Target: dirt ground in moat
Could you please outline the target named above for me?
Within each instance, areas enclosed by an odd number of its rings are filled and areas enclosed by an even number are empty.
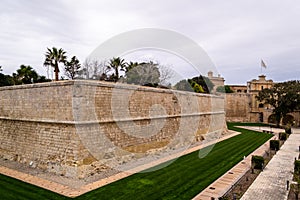
[[[234,199],[234,195],[236,198],[236,199],[240,199],[242,196],[250,186],[252,183],[256,178],[259,175],[260,171],[255,169],[253,174],[249,169],[245,174],[233,188],[227,194],[225,199]]]
[[[240,199],[247,190],[257,177],[260,174],[261,170],[254,169],[252,174],[252,170],[251,169],[247,171],[240,179],[226,194],[223,198],[227,200],[227,199],[229,200]],[[275,153],[276,152],[272,151],[267,153],[270,155],[264,155],[265,161],[265,167],[275,154]],[[291,200],[293,199],[288,199]]]
[[[291,191],[293,190],[290,190],[288,195],[288,199],[286,200],[296,200],[296,197],[294,192]],[[298,197],[300,198],[300,193]]]

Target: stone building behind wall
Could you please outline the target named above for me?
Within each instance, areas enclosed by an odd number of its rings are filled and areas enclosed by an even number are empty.
[[[235,93],[247,93],[247,86],[243,85],[230,85],[230,89]]]
[[[208,77],[209,79],[214,85],[212,93],[215,93],[217,88],[220,86],[224,86],[224,82],[225,82],[224,78],[220,76],[220,75],[219,73],[217,77],[213,76],[213,72],[211,71],[208,72]]]
[[[264,104],[256,99],[256,97],[260,91],[266,88],[271,88],[275,83],[271,80],[267,80],[265,75],[259,75],[258,78],[247,82],[247,85],[229,85],[233,93],[227,93],[225,97],[225,101],[226,119],[228,121],[245,122],[254,122],[275,123],[275,117],[272,112],[272,107],[268,104]],[[290,113],[282,119],[282,124],[293,123],[298,127],[300,124],[300,112],[299,111]]]
[[[247,92],[250,96],[250,103],[251,101],[250,108],[250,121],[257,122],[268,122],[268,118],[271,114],[272,113],[271,106],[267,104],[264,104],[260,102],[256,99],[256,97],[260,91],[267,88],[271,88],[274,84],[273,80],[266,80],[266,76],[265,75],[261,75],[260,74],[259,79],[254,79],[250,81],[247,82]]]

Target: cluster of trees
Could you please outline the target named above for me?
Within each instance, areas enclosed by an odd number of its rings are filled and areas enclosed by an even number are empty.
[[[49,66],[53,67],[55,74],[55,80],[59,80],[59,64],[64,64],[65,74],[68,78],[73,79],[76,77],[80,70],[81,66],[78,59],[74,55],[68,62],[67,58],[66,53],[62,48],[58,49],[54,47],[51,49],[47,48],[48,51],[46,52],[45,57],[44,66]],[[15,70],[17,71],[11,75],[6,75],[2,73],[1,74],[2,68],[0,65],[0,86],[5,86],[36,83],[44,82],[48,82],[52,80],[50,79],[49,79],[44,76],[38,74],[31,66],[27,65],[21,65],[19,69]]]
[[[271,88],[266,88],[259,92],[259,93],[256,98],[263,103],[271,105],[273,108],[273,114],[275,115],[276,119],[276,125],[279,126],[281,119],[287,115],[289,113],[293,112],[297,110],[300,110],[300,84],[299,80],[295,80],[293,81],[289,81],[281,83],[277,83]]]
[[[174,89],[178,90],[189,91],[199,93],[210,93],[215,85],[210,81],[210,79],[204,76],[200,75],[200,76],[193,77],[192,79],[186,79],[182,80],[175,84]]]
[[[70,79],[89,79],[106,81],[119,82],[146,86],[157,87],[171,88],[169,81],[174,75],[172,70],[169,68],[152,61],[139,63],[137,62],[127,62],[123,59],[119,57],[115,57],[107,61],[102,61],[86,59],[82,65],[76,56],[73,56],[68,60],[65,49],[53,47],[51,49],[47,48],[45,55],[44,66],[53,68],[55,75],[55,81],[59,80],[60,67],[61,69],[63,66],[65,76]],[[0,73],[0,86],[34,83],[52,81],[44,76],[41,76],[30,66],[21,65],[17,72],[12,74],[12,76]],[[212,83],[208,78],[200,75],[201,76],[179,81],[172,89],[191,91],[201,93],[209,93],[212,89],[214,85]],[[60,79],[65,79],[62,75]]]
[[[15,70],[17,71],[11,75],[6,75],[2,73],[1,74],[2,68],[0,65],[0,86],[7,86],[24,84],[37,83],[44,82],[48,82],[52,80],[48,79],[44,76],[39,75],[31,66],[21,65],[19,69]]]
[[[59,71],[60,73],[59,65],[62,64],[64,65],[65,73],[66,76],[71,79],[74,79],[79,72],[81,67],[81,65],[78,59],[74,55],[70,60],[70,61],[67,60],[66,51],[65,52],[62,48],[58,49],[54,47],[52,49],[48,48],[47,49],[45,56],[44,66],[49,66],[53,67],[55,74],[55,81],[58,81],[59,79]]]
[[[77,58],[74,55],[69,62],[67,59],[66,52],[62,49],[57,50],[54,46],[53,48],[48,50],[44,64],[46,66],[50,66],[54,68],[55,76],[55,80],[58,80],[59,66],[61,62],[64,66],[66,76],[71,79],[90,79],[106,81],[119,82],[146,86],[159,87],[171,87],[171,85],[168,81],[173,77],[173,72],[168,68],[153,61],[137,63],[139,62],[127,62],[123,59],[119,57],[115,57],[108,61],[102,61],[86,59],[81,66]],[[208,78],[200,75],[200,76],[178,82],[173,88],[179,90],[192,91],[200,93],[209,93],[212,89],[214,85],[212,83]]]
[[[119,81],[127,83],[142,85],[155,85],[164,84],[173,76],[172,71],[163,66],[158,64],[151,61],[146,63],[146,62],[141,63],[133,62],[125,62],[125,60],[119,57],[113,58],[108,61],[102,61],[86,59],[82,66],[76,56],[74,56],[68,62],[67,58],[66,53],[62,48],[58,49],[54,47],[52,49],[48,48],[45,57],[44,66],[48,66],[53,67],[56,81],[59,79],[60,66],[58,65],[63,65],[65,74],[68,78],[73,79],[91,79],[98,80],[111,81],[115,82]]]
[[[214,86],[212,82],[206,77],[201,75],[190,79],[178,81],[173,88],[169,82],[168,82],[174,75],[171,69],[152,61],[139,63],[137,62],[127,62],[123,59],[119,57],[110,59],[108,62],[102,61],[92,60],[86,59],[83,64],[83,69],[78,71],[77,78],[82,79],[90,79],[106,81],[119,82],[146,86],[157,87],[171,88],[179,90],[196,92],[201,93],[210,93]]]
[[[173,72],[165,66],[159,64],[152,61],[139,63],[137,62],[127,62],[123,59],[119,57],[115,57],[107,61],[102,61],[86,59],[83,64],[83,68],[78,73],[77,78],[82,79],[90,79],[106,81],[119,82],[131,84],[142,85],[155,86],[163,86],[169,85],[168,81],[173,77]]]

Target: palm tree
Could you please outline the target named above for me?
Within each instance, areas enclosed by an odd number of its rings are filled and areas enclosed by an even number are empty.
[[[138,62],[134,62],[130,61],[126,67],[125,69],[125,73],[129,72],[131,70],[139,65],[139,63]]]
[[[67,53],[61,48],[58,51],[57,48],[53,47],[52,49],[47,48],[48,51],[47,51],[45,55],[46,57],[44,62],[44,66],[50,66],[54,68],[55,76],[55,81],[58,81],[59,73],[59,63],[65,63],[67,58],[65,54]]]
[[[19,69],[17,69],[17,73],[13,73],[13,76],[16,84],[29,84],[37,81],[38,77],[38,75],[36,71],[30,66],[21,65]]]
[[[125,60],[119,57],[111,59],[110,60],[107,67],[110,69],[114,70],[114,74],[112,76],[112,80],[116,82],[117,81],[118,81],[120,77],[119,76],[119,68],[121,71],[125,71],[123,70],[125,69],[127,64],[126,64]]]
[[[79,72],[81,67],[81,65],[79,61],[76,57],[77,56],[73,56],[70,61],[68,61],[64,64],[66,65],[65,68],[65,72],[66,76],[72,79],[72,81]]]

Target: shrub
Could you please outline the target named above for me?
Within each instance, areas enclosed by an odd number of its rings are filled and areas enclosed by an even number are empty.
[[[270,149],[273,150],[279,150],[280,145],[279,140],[270,140]]]
[[[285,132],[280,132],[279,135],[279,139],[284,141],[287,140],[288,134]]]
[[[295,160],[294,165],[294,173],[299,174],[300,172],[300,160]]]
[[[291,131],[291,126],[289,125],[288,124],[285,128],[285,133],[289,134],[293,133]]]
[[[147,84],[143,84],[143,86],[152,87],[156,87],[154,88],[158,87],[158,83],[145,83]]]
[[[216,89],[217,92],[224,93],[233,93],[234,91],[229,87],[231,86],[226,85],[224,86],[218,86]]]
[[[256,155],[252,156],[251,162],[253,167],[255,168],[253,169],[262,169],[263,167],[264,162],[264,158],[261,156],[254,156]]]

